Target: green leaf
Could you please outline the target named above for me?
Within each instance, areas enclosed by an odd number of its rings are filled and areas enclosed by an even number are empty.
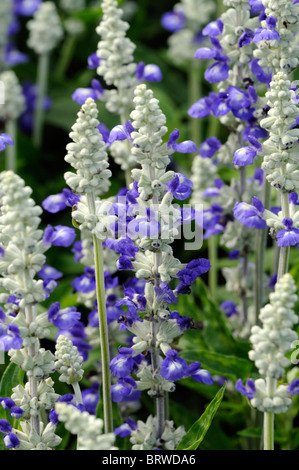
[[[178,445],[176,450],[193,450],[197,449],[199,445],[203,440],[207,432],[211,425],[213,419],[220,405],[223,398],[226,385],[222,385],[224,386],[219,390],[214,398],[208,406],[205,411],[202,415],[192,426],[187,433],[182,439]]]
[[[10,397],[12,393],[12,389],[16,386],[23,383],[24,376],[25,372],[20,369],[16,364],[10,363],[6,368],[1,378],[0,385],[0,397]],[[14,424],[12,418],[9,417],[9,413],[0,406],[0,419],[7,419],[12,425]],[[0,450],[6,450],[4,443],[0,437]]]
[[[247,379],[251,373],[253,368],[253,364],[251,361],[231,355],[225,355],[210,351],[194,349],[196,350],[185,350],[180,353],[181,357],[190,362],[200,362],[203,369],[208,369],[213,374],[219,374],[235,382],[238,378]]]
[[[20,384],[23,384],[24,373],[16,364],[12,363],[10,363],[5,370],[1,378],[0,385],[0,396],[3,397],[10,397],[12,393],[12,389],[16,386]],[[1,414],[1,409],[0,411],[0,416]]]
[[[260,439],[262,436],[262,428],[260,427],[249,427],[247,428],[242,430],[238,432],[238,435],[242,437],[249,438],[256,438]]]
[[[203,328],[201,334],[206,344],[210,346],[208,348],[220,353],[227,355],[233,355],[244,358],[248,358],[248,352],[250,348],[250,343],[246,341],[240,341],[233,337],[232,331],[225,315],[219,308],[218,306],[210,296],[206,286],[202,280],[198,278],[194,293],[200,305],[200,310],[202,313]]]

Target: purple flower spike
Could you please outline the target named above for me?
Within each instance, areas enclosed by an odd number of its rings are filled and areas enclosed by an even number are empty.
[[[80,105],[83,105],[86,101],[89,98],[93,98],[91,99],[96,100],[97,98],[97,92],[92,88],[79,88],[75,90],[75,91],[72,95],[72,100],[76,102]]]
[[[195,281],[197,277],[205,273],[210,269],[211,265],[209,261],[209,260],[202,258],[203,259],[193,260],[187,264],[186,268],[182,270],[177,273],[177,276],[180,282],[185,285],[189,286]]]
[[[137,424],[132,418],[128,418],[127,421],[113,431],[116,436],[125,437],[130,436],[132,431],[137,429]]]
[[[15,419],[20,419],[24,414],[24,410],[22,408],[15,406],[14,405],[11,409],[10,416]]]
[[[293,226],[293,222],[291,218],[284,218],[282,222],[285,226],[285,230],[282,230],[277,233],[277,243],[278,247],[284,247],[297,245],[299,242],[299,229],[294,228]]]
[[[113,401],[118,403],[129,399],[129,398],[136,389],[137,385],[133,378],[129,377],[124,377],[119,380],[117,384],[113,385],[111,388],[111,397]]]
[[[238,392],[247,397],[251,400],[254,396],[256,392],[255,384],[253,380],[252,379],[248,379],[246,382],[246,386],[243,385],[242,379],[238,379],[235,385],[235,388]]]
[[[299,379],[297,378],[298,379],[294,379],[288,387],[288,393],[291,395],[299,395]]]
[[[218,138],[214,137],[209,137],[200,145],[199,150],[200,155],[204,158],[210,158],[218,151],[222,144],[221,143]]]
[[[13,433],[9,433],[3,437],[3,440],[6,448],[9,449],[13,448],[17,448],[20,446],[20,442],[17,436]]]
[[[201,118],[206,117],[210,115],[210,107],[208,106],[206,98],[202,98],[196,102],[189,108],[188,113],[190,117],[195,118]]]
[[[65,196],[62,192],[57,194],[48,196],[42,203],[42,207],[47,211],[51,213],[56,213],[68,207],[67,201]]]
[[[229,318],[234,315],[238,315],[238,311],[236,305],[233,301],[227,300],[228,301],[224,301],[220,306],[220,308],[224,311],[225,315]]]
[[[161,21],[161,25],[167,30],[171,32],[177,32],[183,29],[186,23],[186,18],[183,12],[181,11],[173,11],[171,12],[167,12],[162,16]]]
[[[201,59],[212,59],[216,58],[217,52],[215,49],[207,48],[208,47],[204,47],[197,49],[197,50],[194,55],[194,58]]]
[[[259,42],[264,40],[267,41],[273,40],[280,41],[280,36],[278,32],[272,29],[258,28],[260,29],[257,29],[252,40],[253,43]]]
[[[166,354],[166,358],[162,361],[161,366],[160,373],[163,378],[167,380],[174,381],[181,379],[186,375],[188,368],[187,362],[179,357],[177,351],[170,349]]]
[[[76,237],[76,233],[74,229],[66,226],[58,225],[55,227],[48,225],[44,231],[43,244],[51,244],[54,246],[58,246],[69,247],[74,241]]]
[[[254,197],[253,200],[253,205],[250,205],[244,202],[236,203],[233,209],[234,217],[240,222],[244,225],[253,228],[262,229],[266,228],[266,223],[263,219],[264,208],[261,202],[258,198]]]
[[[4,133],[0,135],[0,151],[2,151],[6,149],[7,145],[12,145],[14,144],[13,140],[8,134]]]
[[[169,183],[167,185],[168,190],[172,193],[175,198],[179,200],[183,200],[187,199],[191,196],[193,184],[189,179],[180,173],[176,173],[174,179]]]
[[[200,383],[203,383],[207,385],[212,385],[214,381],[209,371],[202,369],[201,368],[201,364],[198,362],[193,362],[188,368],[187,374],[194,380]]]
[[[206,70],[204,74],[205,79],[210,83],[216,83],[224,81],[228,78],[229,71],[229,67],[227,63],[218,61],[219,62],[216,62],[207,69]]]
[[[4,410],[6,410],[11,409],[14,405],[15,407],[15,402],[9,397],[5,398],[0,398],[0,403]]]
[[[176,129],[170,133],[168,144],[168,148],[172,148],[173,150],[178,152],[181,153],[193,153],[197,152],[197,149],[196,145],[193,141],[189,140],[180,143],[176,143],[180,135],[180,133],[178,129]]]
[[[122,347],[120,348],[119,349],[119,355],[112,359],[110,366],[111,373],[116,377],[121,378],[128,376],[130,374],[134,364],[134,360],[132,356],[134,352],[131,348]]]
[[[96,286],[95,275],[94,269],[90,267],[86,267],[84,270],[84,274],[81,276],[77,277],[73,280],[72,285],[77,292],[89,293],[90,292],[94,291]]]
[[[40,6],[42,2],[42,0],[14,0],[14,11],[17,15],[28,16],[33,16]]]
[[[91,69],[96,69],[100,64],[101,60],[102,59],[97,56],[97,53],[92,53],[88,58],[88,68]]]
[[[254,159],[258,151],[254,148],[249,146],[247,146],[236,150],[236,151],[233,158],[233,161],[232,161],[235,165],[243,167],[249,165],[253,164]]]
[[[12,428],[12,427],[9,422],[5,419],[0,419],[0,432],[3,433],[7,433],[11,432]]]
[[[125,125],[118,125],[112,128],[112,129],[109,136],[108,143],[111,145],[113,142],[127,139],[131,141],[132,141],[131,134],[134,130],[134,129],[130,121],[126,121]]]
[[[204,36],[208,36],[213,37],[222,34],[223,30],[223,22],[219,19],[215,20],[217,21],[213,21],[208,24],[202,31],[202,33]]]
[[[140,81],[147,80],[145,81],[154,82],[159,82],[162,80],[163,76],[160,68],[155,64],[151,64],[145,65],[144,62],[141,62],[137,65],[136,70],[136,78]]]
[[[50,307],[48,311],[48,318],[49,322],[51,322],[57,327],[62,330],[67,330],[71,328],[79,321],[81,317],[81,313],[77,311],[76,307],[69,307],[62,310],[59,302],[54,302]]]

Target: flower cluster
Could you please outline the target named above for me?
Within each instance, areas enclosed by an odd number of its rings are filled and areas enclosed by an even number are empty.
[[[139,85],[135,91],[135,109],[131,114],[131,126],[132,152],[142,169],[131,171],[134,180],[125,200],[127,207],[117,212],[134,215],[128,226],[130,235],[134,240],[137,250],[130,250],[128,240],[126,255],[119,258],[118,265],[125,269],[133,269],[137,278],[146,281],[143,295],[127,295],[119,304],[126,306],[128,311],[124,315],[126,329],[133,334],[130,348],[125,347],[119,348],[119,355],[112,360],[110,365],[112,374],[120,380],[112,388],[112,398],[117,402],[128,399],[139,390],[148,390],[148,394],[157,401],[158,414],[156,418],[150,417],[148,422],[142,425],[153,440],[152,445],[170,428],[164,418],[163,411],[164,394],[175,389],[174,381],[190,376],[199,381],[210,384],[213,380],[208,371],[201,370],[199,362],[188,366],[187,362],[179,357],[177,352],[171,345],[191,324],[189,319],[170,309],[171,304],[176,303],[178,294],[190,292],[190,286],[198,276],[208,271],[210,267],[208,260],[202,259],[192,261],[184,266],[174,257],[171,245],[182,222],[181,211],[173,205],[174,198],[184,199],[190,196],[190,186],[184,176],[165,169],[169,162],[169,156],[175,150],[189,152],[194,151],[194,145],[191,141],[175,144],[179,136],[178,130],[172,133],[167,144],[162,139],[167,132],[166,119],[151,91],[144,85]],[[140,425],[136,431],[132,433],[132,439],[143,449],[153,448],[147,440],[140,442]],[[174,291],[170,286],[175,278],[181,282]],[[173,434],[172,441],[167,448],[173,448],[175,438]],[[129,374],[137,375],[137,383]],[[138,208],[137,215],[129,208]]]
[[[63,36],[63,32],[59,17],[54,3],[49,1],[43,2],[35,13],[33,19],[29,21],[27,25],[30,32],[30,35],[28,41],[28,46],[36,52],[36,54],[49,54],[57,45],[61,40]]]
[[[24,185],[24,181],[12,172],[1,172],[1,194],[0,234],[1,252],[0,268],[1,276],[0,284],[3,291],[0,296],[0,300],[2,304],[0,319],[0,349],[8,351],[12,362],[16,364],[27,373],[28,381],[25,386],[19,385],[13,391],[12,399],[16,405],[21,408],[25,419],[30,419],[30,423],[21,422],[23,432],[16,431],[19,441],[18,446],[22,449],[30,448],[43,449],[58,445],[61,439],[54,435],[55,428],[51,425],[44,428],[40,421],[40,413],[51,409],[57,398],[53,388],[53,382],[49,376],[55,369],[54,356],[50,351],[40,347],[40,340],[50,335],[50,323],[46,312],[38,314],[38,304],[43,301],[58,284],[50,285],[50,279],[54,275],[48,274],[46,280],[35,278],[37,274],[44,272],[46,259],[44,253],[51,247],[51,240],[43,238],[43,232],[39,229],[41,210],[30,197],[32,192],[30,188]],[[65,238],[64,234],[58,232],[52,241],[54,245],[60,239],[59,246],[69,246],[69,237]],[[63,226],[59,230],[63,233]],[[11,441],[8,445],[13,446]]]
[[[254,381],[250,378],[247,382],[247,389],[240,380],[236,384],[236,389],[251,400],[251,404],[262,412],[275,413],[281,413],[286,412],[291,403],[290,395],[287,385],[280,385],[273,390],[269,390],[267,385],[269,378],[279,380],[283,378],[286,369],[290,364],[290,360],[284,355],[291,350],[293,341],[297,339],[297,335],[292,329],[295,324],[298,323],[298,319],[294,312],[294,306],[297,299],[296,288],[294,281],[290,274],[286,274],[275,284],[275,292],[270,294],[270,303],[261,309],[260,318],[263,327],[256,326],[252,327],[250,339],[253,347],[249,354],[250,359],[254,361],[259,372],[264,377]]]

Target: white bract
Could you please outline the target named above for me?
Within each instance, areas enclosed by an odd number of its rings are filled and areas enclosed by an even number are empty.
[[[77,450],[119,450],[114,445],[115,437],[113,433],[103,434],[103,421],[85,411],[81,413],[78,409],[71,405],[64,403],[56,403],[55,408],[60,421],[64,423],[66,429],[72,433],[78,436]]]
[[[261,126],[269,132],[269,137],[263,144],[263,148],[264,160],[261,166],[265,172],[268,181],[281,192],[290,192],[295,191],[299,186],[298,155],[298,142],[299,130],[295,128],[290,128],[296,126],[296,118],[299,117],[299,108],[294,104],[295,92],[291,89],[291,83],[285,72],[278,72],[273,78],[270,84],[270,88],[266,95],[270,109],[266,118],[262,119]]]
[[[18,119],[22,113],[25,109],[25,99],[22,90],[22,88],[16,75],[15,72],[9,70],[4,72],[0,74],[0,82],[2,85],[4,93],[4,103],[0,105],[0,121],[13,120]]]
[[[56,47],[63,37],[63,31],[59,17],[54,3],[49,1],[45,2],[44,1],[34,15],[32,20],[28,21],[27,25],[30,32],[28,42],[28,46],[35,51],[36,54],[48,54]]]

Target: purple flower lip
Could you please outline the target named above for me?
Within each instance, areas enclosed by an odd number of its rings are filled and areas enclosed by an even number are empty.
[[[4,133],[3,132],[0,136],[0,151],[2,151],[6,149],[7,145],[12,145],[14,144],[13,140],[8,134]]]
[[[273,40],[280,41],[280,36],[278,32],[273,29],[272,29],[261,28],[257,29],[252,40],[252,42],[256,43],[264,40],[267,41]]]
[[[168,144],[168,148],[170,148],[180,153],[193,153],[197,152],[197,148],[195,143],[194,142],[190,140],[184,141],[180,143],[176,143],[180,135],[180,130],[176,129],[170,133]]]
[[[236,150],[236,151],[234,155],[233,160],[232,162],[236,165],[241,167],[253,164],[254,159],[258,151],[254,148],[249,146],[247,146]]]
[[[167,30],[171,32],[177,32],[181,30],[185,27],[186,22],[186,18],[183,12],[181,11],[174,11],[170,12],[167,12],[162,16],[161,21],[161,25]]]
[[[243,379],[238,379],[235,385],[235,389],[243,395],[250,399],[251,400],[254,396],[256,393],[256,389],[254,381],[251,379],[247,379],[246,384],[246,386],[243,385],[242,380]]]

